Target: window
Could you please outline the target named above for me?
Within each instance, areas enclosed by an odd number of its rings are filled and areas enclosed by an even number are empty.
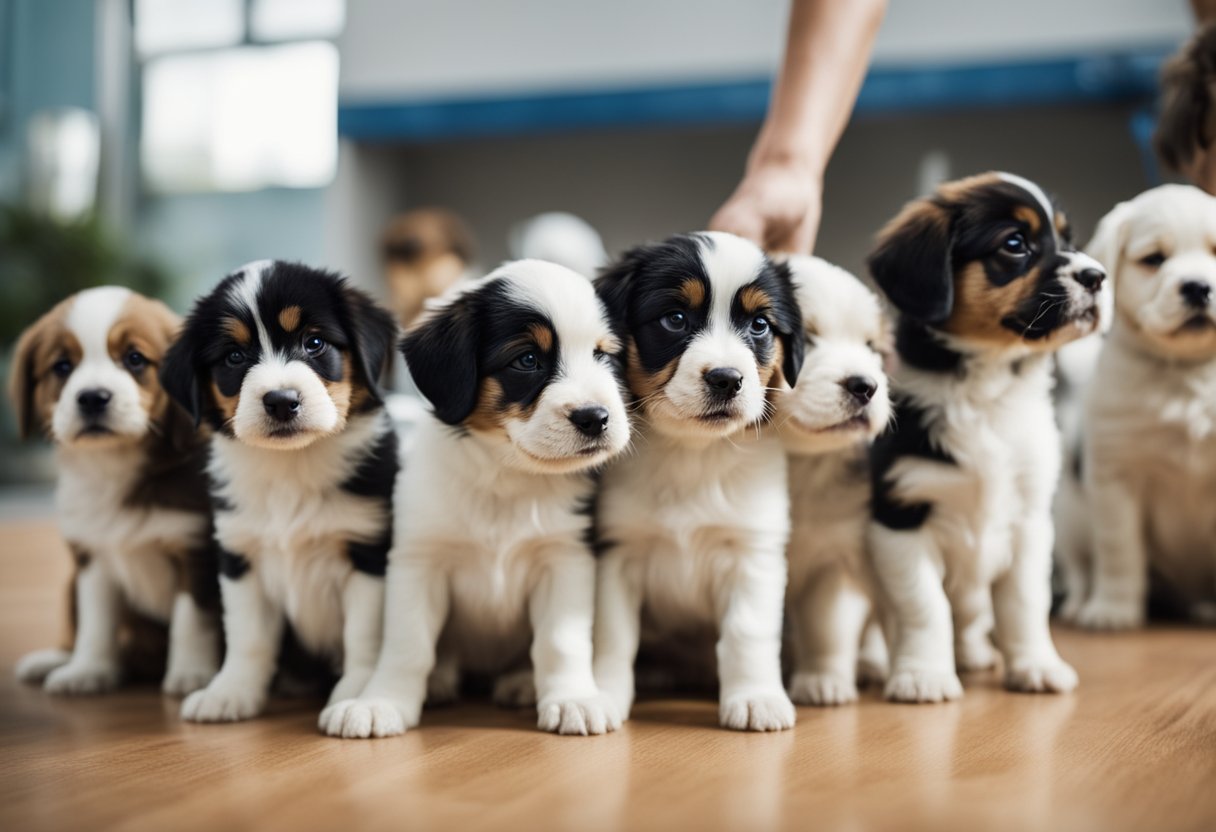
[[[142,60],[142,128],[140,156],[144,182],[155,192],[238,191],[271,187],[318,187],[331,182],[337,163],[337,48],[327,39],[337,34],[344,22],[343,0],[136,0],[135,41]]]

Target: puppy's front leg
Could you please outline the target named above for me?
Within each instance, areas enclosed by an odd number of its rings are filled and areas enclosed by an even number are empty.
[[[175,696],[183,696],[205,687],[216,674],[219,667],[219,647],[220,639],[219,624],[214,614],[200,608],[189,592],[178,592],[174,600],[169,635],[170,640],[166,674],[162,684],[163,693]]]
[[[1095,472],[1090,477],[1093,551],[1092,562],[1092,588],[1089,598],[1082,606],[1077,616],[1078,623],[1089,629],[1117,630],[1140,627],[1144,623],[1147,588],[1147,562],[1141,504],[1137,496],[1116,472]]]
[[[119,611],[121,601],[118,587],[97,560],[92,560],[77,572],[75,584],[78,624],[71,656],[67,663],[49,672],[44,683],[45,690],[54,694],[89,694],[105,692],[118,684],[121,675],[117,639]]]
[[[792,602],[791,618],[795,629],[795,666],[789,692],[792,700],[799,704],[824,706],[846,704],[857,700],[857,660],[862,631],[869,613],[868,597],[842,567],[830,567],[814,578],[808,590],[803,597]]]
[[[783,687],[780,658],[784,596],[786,580],[786,563],[783,556],[763,553],[745,555],[738,563],[725,588],[725,597],[719,600],[719,638],[716,648],[720,686],[719,718],[723,727],[739,730],[769,731],[793,728],[796,710]]]
[[[535,677],[539,729],[562,734],[593,735],[612,731],[620,726],[621,717],[612,699],[598,691],[592,671],[592,633],[594,616],[596,565],[589,552],[561,553],[551,558],[531,594],[528,606],[533,630],[531,656]]]
[[[384,626],[384,579],[358,571],[352,571],[343,590],[343,674],[331,693],[328,704],[356,697],[362,692],[374,670],[380,651]]]
[[[621,719],[628,719],[635,694],[634,665],[639,645],[642,596],[641,586],[632,561],[612,551],[599,557],[596,567],[594,627],[594,677],[599,690],[611,698]]]
[[[428,677],[436,663],[436,648],[449,606],[449,592],[446,575],[422,559],[396,558],[391,554],[385,582],[383,644],[375,670],[358,698],[335,701],[323,710],[319,719],[319,729],[328,735],[349,738],[385,737],[399,735],[418,724],[422,707],[426,698]]]
[[[887,699],[905,702],[940,702],[959,699],[963,692],[955,667],[953,647],[953,631],[950,605],[942,585],[942,574],[935,565],[937,545],[927,530],[893,530],[876,523],[871,524],[869,538],[873,566],[894,620],[894,641],[891,671],[884,693]]]
[[[1061,659],[1053,643],[1049,625],[1051,598],[1051,561],[1054,535],[1051,514],[1045,508],[1032,513],[1024,522],[1017,536],[1013,562],[1008,572],[995,583],[993,592],[997,641],[1005,660],[1005,687],[1012,690],[1031,692],[1064,692],[1072,690],[1077,684],[1076,671]]]
[[[284,622],[282,612],[265,596],[253,565],[238,576],[222,575],[220,579],[226,649],[226,654],[220,670],[208,686],[189,695],[183,702],[181,711],[183,719],[196,722],[231,722],[252,718],[264,710],[276,663]]]

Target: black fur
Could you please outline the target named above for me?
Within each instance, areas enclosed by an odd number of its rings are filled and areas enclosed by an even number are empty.
[[[218,552],[218,562],[220,574],[227,578],[235,580],[240,578],[250,570],[250,564],[247,558],[241,555],[230,552],[221,548]]]
[[[875,441],[870,453],[870,466],[872,489],[872,516],[880,524],[894,530],[918,529],[929,517],[932,507],[929,503],[902,503],[894,497],[887,475],[892,466],[901,458],[912,457],[954,465],[954,459],[933,441],[929,427],[929,420],[927,412],[899,395],[893,400],[893,419],[886,431]]]
[[[342,490],[355,495],[377,499],[382,503],[387,516],[392,517],[392,500],[395,482],[400,468],[398,452],[399,446],[397,434],[390,428],[383,433],[361,462],[352,476],[341,485]],[[388,552],[392,541],[392,525],[391,520],[385,527],[381,536],[373,541],[351,541],[348,545],[348,554],[355,569],[381,578],[386,573]]]

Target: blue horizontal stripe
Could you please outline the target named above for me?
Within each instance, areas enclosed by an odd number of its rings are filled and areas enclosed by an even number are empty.
[[[338,129],[342,137],[373,141],[425,141],[466,137],[533,134],[598,128],[751,123],[763,118],[772,86],[766,78],[725,82],[531,94],[370,102],[349,100],[339,102]],[[1158,69],[1170,49],[1155,49],[1031,62],[907,67],[876,67],[868,73],[856,105],[861,116],[966,108],[1073,104],[1139,100],[1154,94]]]

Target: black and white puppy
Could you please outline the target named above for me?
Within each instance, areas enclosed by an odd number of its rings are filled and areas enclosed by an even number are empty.
[[[657,642],[707,633],[716,639],[721,725],[734,729],[777,730],[793,726],[796,712],[783,687],[780,659],[789,515],[786,461],[780,438],[759,428],[771,413],[771,395],[796,379],[803,355],[802,321],[787,267],[773,262],[754,244],[728,233],[695,233],[632,249],[598,279],[596,286],[623,334],[628,385],[636,403],[636,450],[605,470],[596,518],[603,552],[599,566],[596,629],[596,679],[625,718],[634,699],[634,662],[641,641]]]
[[[166,391],[214,429],[209,468],[220,562],[226,657],[212,684],[183,701],[183,718],[201,723],[252,718],[264,709],[286,622],[304,648],[331,662],[342,675],[332,694],[335,700],[358,694],[372,670],[380,644],[386,558],[391,539],[391,496],[398,467],[397,438],[382,403],[377,381],[398,334],[391,316],[336,274],[290,263],[260,260],[232,273],[195,305],[182,334],[165,359],[160,375]]]
[[[433,406],[433,416],[420,426],[396,497],[397,531],[390,557],[384,646],[376,672],[358,699],[334,703],[321,714],[320,728],[329,735],[357,738],[397,735],[417,725],[432,673],[431,697],[451,697],[458,686],[457,668],[502,675],[523,692],[514,698],[497,689],[495,698],[537,702],[539,728],[564,734],[603,734],[621,724],[613,703],[598,692],[591,669],[595,566],[590,544],[595,483],[591,471],[625,448],[631,436],[614,358],[621,346],[589,281],[568,269],[540,260],[510,262],[432,307],[400,344],[414,381]]]
[[[1098,329],[1105,273],[1097,262],[1074,248],[1066,218],[1038,185],[1012,174],[989,173],[945,184],[932,196],[912,202],[882,230],[868,264],[875,280],[898,310],[893,426],[876,441],[871,457],[874,492],[869,547],[874,569],[895,621],[892,667],[885,696],[898,701],[933,702],[960,698],[963,690],[955,668],[979,669],[993,666],[992,629],[1004,660],[1005,686],[1013,690],[1063,692],[1076,686],[1077,674],[1058,655],[1048,626],[1053,529],[1051,507],[1060,469],[1059,435],[1052,410],[1052,351]]]

